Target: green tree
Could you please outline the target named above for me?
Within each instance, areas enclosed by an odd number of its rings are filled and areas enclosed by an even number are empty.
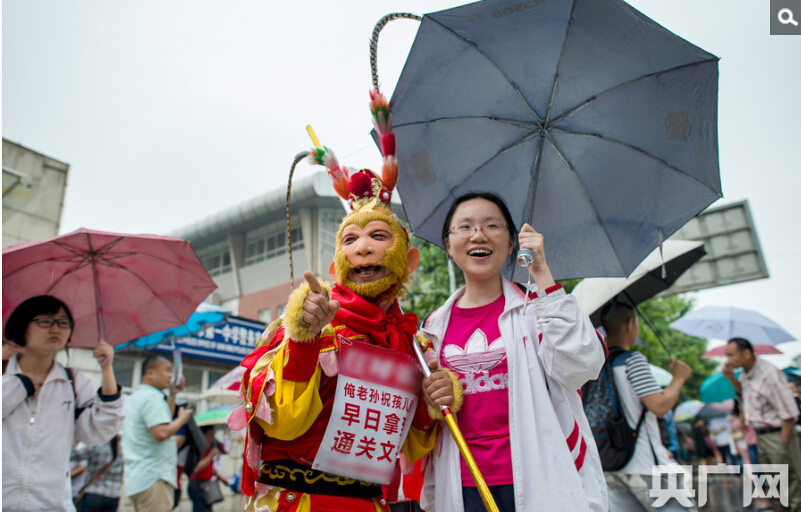
[[[661,298],[654,298],[639,304],[640,311],[648,318],[675,359],[683,361],[691,367],[693,373],[683,387],[680,396],[679,403],[686,400],[699,398],[699,388],[704,379],[716,371],[718,363],[701,357],[706,350],[707,340],[689,336],[670,328],[668,324],[687,313],[693,306],[692,300],[686,295],[674,295]],[[640,324],[640,336],[643,340],[645,346],[634,346],[637,350],[641,351],[648,359],[651,364],[667,369],[669,364],[669,357],[646,322],[641,319]]]
[[[411,282],[409,286],[409,294],[402,304],[405,311],[416,313],[421,322],[433,311],[444,303],[450,295],[450,280],[448,268],[448,257],[446,251],[431,243],[416,237],[411,237],[412,246],[419,249],[421,256],[420,264],[411,277]],[[457,266],[453,265],[453,269],[457,289],[464,284],[464,277],[462,272]]]

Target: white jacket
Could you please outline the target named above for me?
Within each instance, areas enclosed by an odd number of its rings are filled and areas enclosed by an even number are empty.
[[[604,349],[587,315],[579,309],[575,298],[566,294],[561,287],[550,292],[537,291],[538,297],[529,304],[523,317],[524,293],[513,283],[503,278],[504,310],[499,319],[499,328],[506,347],[509,378],[509,424],[516,511],[596,512],[609,510],[605,479],[595,443],[577,391],[586,381],[597,378],[605,359]],[[425,510],[440,512],[463,512],[463,505],[459,450],[448,429],[444,427],[441,453],[433,455],[426,471],[421,503]],[[453,294],[443,306],[430,315],[421,332],[433,343],[438,362],[453,305],[464,292],[463,288]]]
[[[21,373],[15,355],[9,361],[2,383],[3,398],[2,407],[3,442],[2,455],[2,511],[74,511],[69,473],[69,460],[74,436],[90,446],[106,443],[121,430],[123,419],[123,398],[121,394],[108,401],[103,401],[87,377],[74,371],[75,393],[64,367],[55,362],[36,398],[27,398],[26,388],[15,374]],[[80,408],[90,406],[75,419],[75,394]]]

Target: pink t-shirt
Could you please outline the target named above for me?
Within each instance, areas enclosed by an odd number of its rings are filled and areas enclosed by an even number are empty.
[[[458,414],[460,428],[488,486],[513,484],[509,433],[508,367],[504,342],[501,338],[498,319],[504,309],[505,301],[503,294],[498,299],[487,305],[475,308],[461,308],[454,305],[443,343],[440,364],[458,374],[463,385],[464,403]],[[476,487],[465,463],[461,458],[462,485]]]

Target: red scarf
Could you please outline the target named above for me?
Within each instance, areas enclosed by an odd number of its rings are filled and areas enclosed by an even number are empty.
[[[410,343],[417,330],[418,319],[415,313],[402,313],[397,301],[394,301],[388,312],[363,298],[351,290],[339,284],[335,284],[330,298],[338,301],[341,307],[336,315],[336,321],[360,332],[367,334],[377,345],[414,356]]]

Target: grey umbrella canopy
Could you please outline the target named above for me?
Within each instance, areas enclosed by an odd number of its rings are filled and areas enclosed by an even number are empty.
[[[518,226],[527,221],[544,235],[547,260],[556,279],[628,275],[658,244],[721,195],[717,143],[717,58],[673,34],[620,0],[535,0],[517,4],[488,0],[425,15],[391,100],[400,174],[398,189],[414,234],[441,246],[441,225],[453,199],[468,190],[498,192],[507,202]]]

